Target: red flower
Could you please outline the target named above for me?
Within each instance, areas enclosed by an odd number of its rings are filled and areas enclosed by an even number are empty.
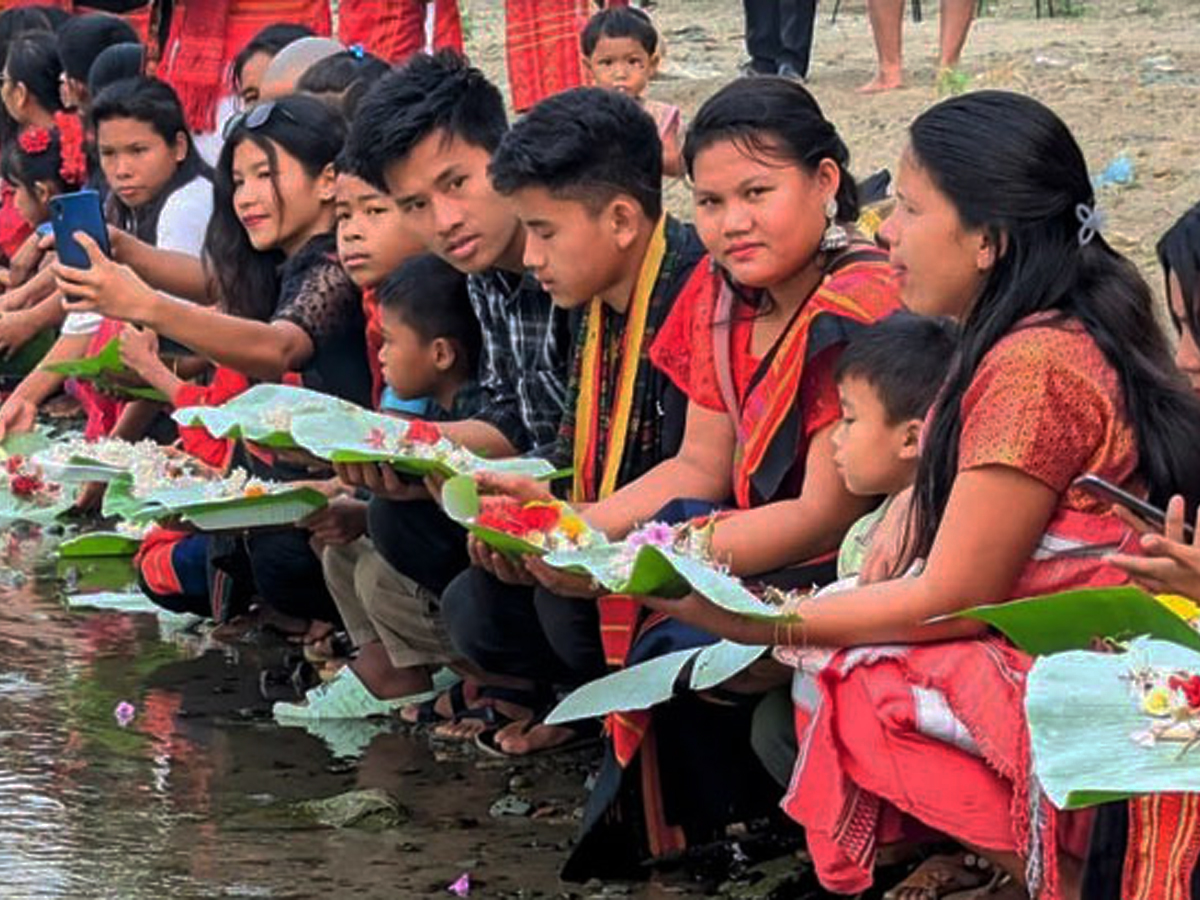
[[[17,138],[21,150],[30,155],[36,155],[45,152],[51,144],[51,134],[47,129],[35,126],[24,129]]]
[[[9,474],[14,475],[19,472],[24,463],[24,458],[20,455],[13,455],[6,460],[5,465],[5,469]]]
[[[27,498],[32,496],[42,489],[43,484],[40,478],[34,475],[17,475],[10,480],[10,489],[13,495],[17,497]]]
[[[1186,678],[1172,676],[1169,680],[1168,684],[1171,689],[1181,691],[1184,695],[1189,708],[1193,710],[1200,709],[1200,676],[1193,675]]]
[[[489,497],[482,500],[483,505],[481,511],[475,520],[477,525],[506,533],[521,536],[524,532],[524,528],[519,518],[521,511],[520,503],[508,497]]]
[[[532,505],[519,510],[518,520],[526,533],[537,532],[549,532],[556,526],[561,516],[560,510],[556,506],[542,505]]]
[[[368,446],[381,451],[385,449],[386,433],[382,428],[374,428],[369,433],[365,441]]]
[[[441,432],[437,425],[421,420],[412,420],[408,422],[404,437],[407,442],[418,444],[433,444],[439,441],[441,437]]]
[[[86,156],[84,149],[84,135],[81,121],[78,116],[65,112],[58,112],[53,116],[59,132],[61,163],[60,174],[64,182],[70,186],[80,186],[86,181],[88,173]]]

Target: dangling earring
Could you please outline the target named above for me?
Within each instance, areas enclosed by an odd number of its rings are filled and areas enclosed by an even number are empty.
[[[827,220],[827,227],[822,237],[819,248],[822,253],[835,252],[846,248],[850,244],[849,236],[844,228],[837,223],[838,204],[835,198],[831,198],[826,202],[825,213]]]

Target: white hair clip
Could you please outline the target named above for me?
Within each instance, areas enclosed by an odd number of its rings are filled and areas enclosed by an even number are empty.
[[[1078,242],[1081,247],[1086,247],[1106,225],[1107,216],[1098,206],[1090,207],[1085,203],[1081,203],[1076,206],[1076,216],[1080,223],[1080,228],[1078,234]]]

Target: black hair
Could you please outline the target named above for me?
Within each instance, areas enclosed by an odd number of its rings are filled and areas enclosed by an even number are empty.
[[[805,87],[791,80],[777,77],[739,78],[725,86],[703,104],[688,129],[683,148],[683,157],[689,178],[693,177],[695,160],[701,151],[719,142],[732,141],[752,158],[791,162],[813,173],[824,159],[832,160],[839,167],[840,181],[836,196],[839,221],[854,222],[859,216],[859,205],[856,183],[849,171],[850,153],[835,126],[824,115],[817,101]]]
[[[94,97],[109,85],[126,78],[132,78],[143,74],[145,55],[145,48],[139,43],[123,43],[108,47],[97,56],[89,71],[87,81],[89,94]]]
[[[1046,315],[1048,324],[1072,320],[1081,324],[1119,378],[1126,412],[1137,438],[1137,478],[1146,486],[1151,502],[1164,507],[1171,494],[1182,493],[1193,505],[1200,495],[1200,402],[1174,368],[1168,342],[1155,316],[1153,294],[1135,266],[1115,252],[1100,234],[1088,235],[1081,230],[1080,209],[1094,209],[1095,198],[1082,151],[1066,125],[1047,107],[1028,96],[1002,91],[981,91],[945,100],[919,116],[910,127],[910,155],[955,208],[965,229],[985,232],[998,250],[997,258],[964,320],[959,352],[930,420],[914,491],[908,558],[925,557],[932,546],[956,477],[963,399],[982,361],[997,343],[1035,315]]]
[[[45,6],[13,7],[0,13],[0,66],[6,61],[8,48],[13,39],[22,34],[33,32],[41,32],[54,33],[56,29],[69,15],[63,10]]]
[[[62,109],[59,88],[59,75],[61,71],[58,43],[54,33],[35,31],[25,33],[13,39],[9,46],[4,67],[12,81],[25,84],[35,101],[48,112],[53,113]]]
[[[79,189],[82,184],[66,184],[61,173],[62,165],[61,142],[59,130],[55,128],[43,129],[49,136],[49,142],[45,149],[37,153],[25,152],[18,139],[5,144],[0,159],[0,175],[10,184],[22,187],[34,195],[36,183],[49,184],[51,195]]]
[[[91,126],[96,131],[103,122],[115,119],[133,119],[149,125],[167,144],[173,144],[181,132],[187,136],[190,153],[195,151],[182,105],[174,89],[165,82],[151,76],[137,76],[119,80],[109,85],[95,97],[89,115]]]
[[[864,329],[851,337],[839,358],[834,376],[838,383],[850,378],[860,378],[870,384],[877,394],[890,424],[895,425],[915,419],[923,419],[934,401],[949,370],[958,339],[958,325],[949,318],[920,316],[900,311]]]
[[[232,80],[235,90],[240,89],[243,70],[251,58],[261,52],[273,57],[285,47],[294,42],[303,38],[315,36],[315,32],[309,27],[293,23],[276,23],[262,29],[235,56],[232,65]]]
[[[1163,271],[1166,290],[1169,297],[1171,275],[1179,281],[1185,315],[1182,321],[1171,308],[1171,317],[1178,329],[1187,328],[1194,340],[1200,341],[1200,202],[1187,211],[1162,236],[1156,246],[1157,256]]]
[[[527,186],[543,187],[556,197],[582,201],[595,211],[620,193],[634,198],[649,219],[657,221],[662,212],[662,145],[654,121],[635,100],[617,92],[594,88],[577,88],[548,97],[518,121],[501,142],[491,161],[490,174],[495,189],[505,196]]]
[[[478,68],[470,66],[460,54],[444,49],[435,55],[418,54],[403,66],[386,75],[369,91],[360,104],[348,145],[358,175],[378,186],[384,186],[384,171],[390,164],[404,159],[421,140],[437,131],[492,153],[497,148],[508,127],[502,94]]]
[[[277,100],[266,121],[252,130],[243,120],[237,120],[225,141],[214,174],[213,209],[206,234],[204,258],[210,281],[225,310],[235,315],[265,321],[270,317],[278,300],[279,281],[278,268],[284,261],[282,250],[263,252],[254,248],[234,209],[233,158],[238,145],[251,141],[266,154],[273,172],[277,171],[278,156],[276,145],[298,161],[310,177],[317,177],[338,155],[344,141],[345,125],[340,116],[320,101],[307,95],[292,95]],[[285,201],[280,197],[281,211]]]
[[[382,309],[396,316],[427,344],[439,338],[454,340],[462,349],[469,371],[475,372],[482,347],[480,324],[471,304],[467,288],[467,277],[435,254],[420,254],[404,262],[379,285],[376,292]]]
[[[98,13],[73,17],[58,30],[58,50],[62,69],[68,77],[86,84],[91,67],[102,51],[111,46],[124,43],[139,43],[139,37],[131,25],[116,16]]]
[[[597,45],[602,38],[631,38],[637,41],[652,58],[658,51],[659,35],[649,15],[640,9],[629,7],[616,7],[599,11],[591,17],[581,33],[581,47],[583,55],[590,58],[594,52]]]
[[[373,85],[391,71],[391,67],[378,57],[358,49],[350,49],[325,58],[312,65],[297,81],[297,91],[322,96],[328,95],[337,98],[340,110],[347,121],[353,121],[362,98]]]

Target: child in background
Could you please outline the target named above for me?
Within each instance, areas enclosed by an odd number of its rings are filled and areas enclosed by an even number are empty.
[[[585,63],[597,86],[623,93],[637,100],[655,120],[663,146],[663,176],[677,177],[683,174],[680,136],[683,132],[682,114],[678,107],[647,99],[645,93],[661,62],[659,36],[648,14],[639,9],[628,7],[618,7],[600,11],[590,19],[581,36],[581,45]]]
[[[367,535],[367,506],[362,501],[340,496],[306,523],[321,549],[325,579],[358,654],[332,681],[309,692],[301,703],[276,703],[273,713],[285,723],[327,719],[354,719],[390,714],[408,704],[432,699],[433,672],[457,658],[437,612],[437,595],[392,567]],[[466,277],[440,258],[426,253],[409,260],[377,287],[381,311],[382,344],[379,359],[385,380],[402,400],[430,397],[429,418],[441,421],[470,419],[479,413],[487,397],[474,380],[483,337],[468,295]],[[435,426],[425,426],[430,438],[437,435]]]
[[[424,249],[422,245],[405,227],[396,204],[388,194],[357,175],[344,155],[337,161],[336,200],[336,227],[338,256],[349,277],[361,290],[366,329],[367,357],[372,377],[372,402],[378,408],[396,408],[395,402],[382,403],[385,391],[380,352],[383,343],[380,320],[380,306],[375,290],[387,276]],[[419,409],[398,408],[400,412],[420,413],[424,406]]]
[[[916,479],[922,423],[948,371],[955,348],[957,328],[950,320],[898,313],[853,336],[839,360],[835,373],[842,415],[833,435],[835,464],[850,493],[861,496],[884,496],[883,504],[853,525],[842,542],[838,562],[839,579],[858,577],[879,526],[898,495],[910,488]]]

